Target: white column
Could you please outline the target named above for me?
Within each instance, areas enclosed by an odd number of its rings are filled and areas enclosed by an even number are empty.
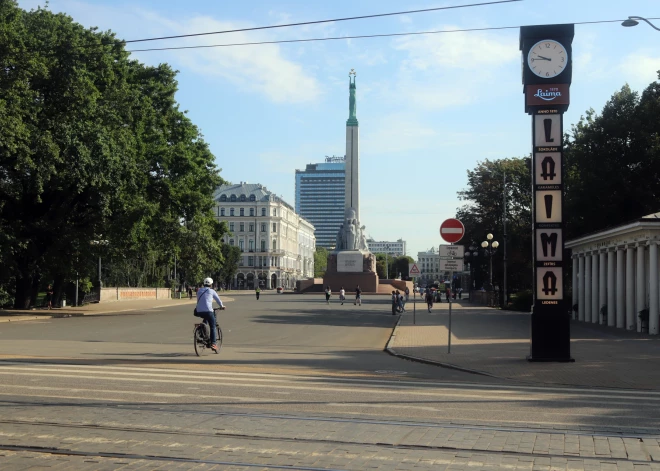
[[[598,253],[594,252],[591,257],[592,262],[591,277],[592,282],[591,293],[591,319],[592,323],[598,323],[599,315],[599,310],[598,297],[599,293],[598,289],[599,285],[598,264],[599,258]]]
[[[572,316],[575,320],[576,314],[573,308],[578,302],[578,259],[577,255],[572,255],[572,283],[571,287],[572,297],[572,301],[571,308]]]
[[[639,312],[646,308],[646,298],[645,293],[646,289],[645,274],[645,246],[637,243],[637,255],[636,278],[635,282],[636,288],[636,302],[635,317],[637,325],[637,331],[641,333],[641,322],[639,318]]]
[[[606,267],[606,252],[600,252],[599,257],[599,313],[601,308],[607,304]],[[601,315],[599,323],[603,325],[603,319]]]
[[[616,253],[612,250],[608,250],[607,255],[607,292],[608,326],[614,326],[616,317],[615,299],[615,259]]]
[[[579,262],[578,285],[578,318],[581,322],[585,320],[585,259],[584,254],[579,254]]]
[[[585,300],[584,302],[585,306],[584,313],[584,321],[589,323],[591,319],[592,285],[592,261],[593,255],[589,252],[585,257],[585,277],[584,286],[585,284],[584,295]]]
[[[617,248],[616,253],[616,328],[625,328],[625,286],[624,277],[625,273],[624,256],[623,248]]]
[[[634,254],[635,250],[634,246],[628,246],[626,249],[626,318],[625,325],[627,330],[635,330],[636,326],[634,307],[635,307],[634,278]]]
[[[649,280],[650,289],[649,304],[649,333],[656,335],[658,334],[659,320],[659,314],[658,307],[659,302],[658,269],[658,247],[656,241],[651,241],[649,249],[649,259],[650,263]]]

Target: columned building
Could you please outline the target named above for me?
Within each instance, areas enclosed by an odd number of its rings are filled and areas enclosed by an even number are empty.
[[[344,221],[345,191],[345,157],[326,157],[325,163],[308,164],[304,170],[295,170],[295,204],[297,213],[312,223],[315,227],[316,245],[332,250],[335,246],[337,234],[341,225]]]
[[[572,296],[573,314],[578,320],[641,332],[643,330],[655,335],[659,334],[660,314],[660,286],[659,273],[660,213],[655,213],[632,222],[591,234],[566,242],[566,248],[572,250]]]
[[[402,256],[406,254],[406,243],[404,240],[400,239],[396,241],[376,241],[372,239],[368,238],[367,240],[367,244],[370,252],[377,254],[381,253],[383,254],[387,253],[388,255],[397,256]]]
[[[417,261],[418,266],[421,271],[421,275],[418,281],[421,286],[432,284],[436,281],[442,282],[449,277],[449,273],[444,271],[440,271],[440,261],[439,254],[433,247],[431,249],[425,252],[418,252]]]
[[[253,289],[258,285],[264,289],[274,289],[278,287],[292,290],[297,280],[313,277],[315,244],[314,227],[310,222],[296,214],[293,207],[261,185],[242,182],[240,184],[219,186],[214,195],[216,204],[215,215],[218,220],[227,222],[230,233],[225,235],[223,242],[240,248],[242,252],[238,270],[231,287],[239,289]]]

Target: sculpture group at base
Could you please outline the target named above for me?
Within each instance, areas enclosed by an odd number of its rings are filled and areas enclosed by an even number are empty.
[[[356,217],[356,211],[352,208],[347,208],[345,214],[345,222],[341,225],[337,235],[335,249],[336,251],[347,250],[351,250],[368,251],[367,239],[365,231],[365,226],[361,226]]]

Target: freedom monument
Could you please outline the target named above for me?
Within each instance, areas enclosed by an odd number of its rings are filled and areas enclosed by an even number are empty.
[[[358,284],[364,292],[377,292],[379,281],[376,272],[376,258],[368,249],[365,227],[360,222],[359,197],[359,127],[356,115],[356,93],[355,72],[352,68],[349,77],[349,117],[346,123],[346,153],[345,176],[345,208],[344,221],[339,230],[337,236],[335,248],[328,257],[327,269],[323,282],[325,286],[329,286],[334,290],[338,290],[341,285],[348,291],[353,291]]]

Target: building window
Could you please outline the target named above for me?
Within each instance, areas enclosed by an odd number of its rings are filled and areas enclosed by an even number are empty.
[[[225,208],[221,208],[220,211],[220,216],[223,216],[224,218],[225,214]]]
[[[225,201],[227,200],[227,196],[223,194],[222,196],[221,194],[220,201]]]
[[[249,210],[249,214],[250,216],[254,216],[255,215],[254,212],[254,208],[250,208]]]
[[[262,252],[266,250],[266,244],[265,240],[261,240],[261,250]]]
[[[262,208],[261,214],[262,216],[266,216],[266,208]]]
[[[235,227],[233,222],[230,222],[229,225],[229,230],[232,232],[234,232],[234,227]]]
[[[276,249],[276,241],[277,240],[273,239],[272,244],[272,250],[275,251]]]
[[[237,200],[236,195],[232,194],[230,198],[230,201],[235,202]]]
[[[251,223],[249,225],[249,232],[254,232],[254,225],[255,224]]]
[[[276,209],[274,208],[272,212],[273,217],[276,217],[277,213]]]
[[[254,267],[254,257],[252,256],[248,256],[248,266],[252,267],[253,265]]]
[[[229,239],[229,244],[230,246],[234,246],[234,239]]]
[[[256,197],[253,193],[251,196],[250,194],[250,201],[256,201]]]
[[[249,240],[249,249],[251,252],[254,251],[254,240]]]
[[[244,216],[244,208],[240,208],[240,215],[241,217]]]
[[[266,223],[262,223],[261,226],[261,232],[266,232]]]
[[[245,229],[244,224],[245,223],[240,223],[239,226],[239,232],[244,232]]]
[[[234,216],[235,215],[234,208],[230,208],[230,216]]]
[[[239,247],[241,251],[244,251],[244,241],[245,240],[241,239],[239,241]]]
[[[244,202],[245,200],[246,202],[246,197],[244,194],[240,196],[240,201]]]
[[[276,223],[273,223],[272,228],[272,232],[277,232],[277,227]]]

